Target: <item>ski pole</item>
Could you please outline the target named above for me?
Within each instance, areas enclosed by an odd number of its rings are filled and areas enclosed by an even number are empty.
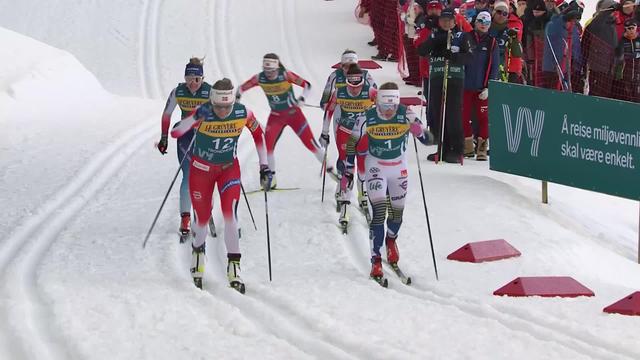
[[[445,59],[444,69],[443,73],[444,73],[442,90],[443,92],[442,96],[441,109],[440,116],[441,114],[440,125],[440,141],[438,145],[438,149],[436,159],[436,163],[440,162],[442,161],[444,144],[444,138],[446,119],[446,110],[447,92],[448,80],[449,60]],[[447,44],[446,46],[447,50],[451,50],[451,30],[448,30],[447,35]]]
[[[269,227],[268,210],[268,202],[267,191],[264,191],[265,209],[266,230],[267,234],[267,242],[268,258],[269,276],[269,280],[272,281],[272,269],[271,260],[270,239]]]
[[[435,275],[437,280],[439,280],[437,265],[431,230],[430,223],[427,206],[421,169],[420,161],[418,153],[417,143],[415,137],[413,139],[416,156],[421,188],[424,208],[426,218],[429,240],[431,249],[432,259],[434,266]]]
[[[548,35],[547,34],[546,38],[551,50],[556,66],[556,67],[559,77],[563,91],[567,91],[568,90],[568,86],[557,57],[552,45],[552,44]]]
[[[254,226],[254,228],[257,232],[257,228],[254,217],[252,213],[252,211],[244,188],[241,182],[241,188],[246,204],[248,208],[249,213]]]
[[[326,146],[325,148],[323,161],[322,168],[322,191],[321,202],[325,201],[324,200],[325,191],[326,177],[326,166],[328,150]]]
[[[143,249],[145,248],[148,240],[155,226],[161,212],[175,183],[175,182],[185,160],[189,157],[188,154],[194,142],[196,136],[194,135],[185,153],[185,155],[181,161],[177,170],[167,191],[161,204],[157,212],[149,230],[145,237],[142,245]]]

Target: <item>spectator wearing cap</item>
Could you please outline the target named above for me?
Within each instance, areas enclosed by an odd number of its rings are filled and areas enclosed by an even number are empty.
[[[589,21],[584,30],[581,43],[583,57],[584,71],[588,80],[589,90],[589,95],[604,97],[611,97],[612,92],[613,70],[615,63],[615,50],[619,43],[615,27],[615,21],[613,13],[616,8],[616,3],[611,0],[603,0],[596,5],[598,10],[592,19]]]
[[[511,13],[509,5],[503,1],[499,1],[494,4],[492,20],[492,24],[489,32],[498,42],[500,53],[500,58],[501,76],[504,81],[515,83],[522,83],[522,42],[523,25],[521,20],[513,13]]]
[[[526,80],[529,85],[537,86],[541,86],[542,72],[542,63],[544,50],[544,46],[546,41],[545,34],[545,27],[551,18],[551,14],[547,9],[543,0],[531,0],[522,19],[523,23],[523,32],[522,43],[524,52],[523,55],[526,65]]]
[[[613,14],[615,20],[616,32],[619,40],[621,40],[625,32],[625,28],[624,24],[626,20],[634,18],[635,0],[620,0],[618,8]]]
[[[438,19],[440,16],[443,9],[443,6],[441,2],[437,0],[431,0],[426,6],[426,11],[423,19],[418,19],[418,25],[422,28],[418,31],[418,35],[414,42],[417,49],[429,38],[434,29],[438,28]],[[423,89],[423,96],[428,103],[429,98],[429,57],[427,56],[420,55],[419,60],[420,76],[421,74]],[[432,127],[431,119],[427,116],[427,125]]]
[[[484,11],[489,11],[489,0],[476,0],[465,3],[465,12],[464,16],[471,24],[475,23],[475,18],[479,12]]]
[[[440,143],[444,161],[456,163],[461,162],[463,153],[463,137],[461,112],[464,86],[465,66],[471,59],[471,49],[467,33],[461,32],[456,24],[456,13],[451,7],[443,10],[438,20],[438,27],[434,30],[426,41],[419,46],[418,53],[422,56],[430,56],[430,85],[428,113],[428,118],[432,120],[432,133],[440,140],[442,135],[444,135],[444,141]],[[446,105],[442,114],[444,89],[446,92]],[[430,154],[427,158],[432,161],[436,159],[436,154]],[[443,85],[446,72],[447,85],[445,89]],[[441,123],[444,123],[444,134],[441,131]]]
[[[553,15],[545,30],[546,38],[543,56],[543,63],[542,86],[549,89],[571,91],[570,79],[572,58],[576,53],[580,53],[580,40],[574,24],[579,16],[578,10],[571,6],[564,9],[562,13]]]
[[[625,20],[623,36],[616,50],[616,73],[614,86],[615,92],[615,97],[622,100],[640,103],[640,39],[638,36],[638,23],[634,18]]]
[[[500,62],[499,47],[496,39],[488,33],[493,19],[488,11],[482,11],[476,15],[475,28],[468,36],[471,47],[472,58],[465,66],[465,72],[463,106],[462,116],[464,136],[464,157],[471,157],[476,156],[476,160],[482,161],[487,160],[487,154],[489,133],[488,122],[488,84],[490,80],[497,80],[499,76],[499,66]],[[475,114],[478,126],[477,153],[475,152],[473,140],[472,114]]]

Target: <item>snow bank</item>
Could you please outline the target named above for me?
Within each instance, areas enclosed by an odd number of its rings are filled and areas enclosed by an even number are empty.
[[[3,64],[0,68],[0,104],[4,106],[6,101],[41,101],[48,98],[53,98],[52,94],[57,94],[68,92],[75,98],[100,95],[104,97],[105,93],[97,79],[78,62],[73,56],[66,52],[49,46],[25,36],[0,27],[0,41],[3,45],[0,49],[0,56],[3,60]],[[55,96],[57,102],[58,96]]]

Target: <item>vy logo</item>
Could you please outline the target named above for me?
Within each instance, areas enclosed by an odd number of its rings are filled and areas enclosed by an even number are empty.
[[[530,108],[524,107],[518,107],[516,112],[515,123],[512,120],[512,112],[510,106],[506,104],[502,104],[503,113],[505,125],[507,144],[507,150],[512,153],[518,152],[522,136],[523,126],[526,122],[527,135],[532,141],[530,152],[532,157],[537,157],[541,136],[543,130],[545,113],[543,110],[535,110],[535,118]]]

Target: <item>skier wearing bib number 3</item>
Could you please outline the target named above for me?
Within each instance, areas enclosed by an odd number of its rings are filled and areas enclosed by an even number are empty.
[[[190,195],[196,215],[196,222],[193,228],[195,236],[192,246],[192,262],[191,273],[196,286],[202,289],[202,278],[204,270],[206,226],[211,214],[213,189],[217,185],[220,195],[222,212],[224,219],[224,235],[228,259],[227,274],[230,285],[243,294],[245,288],[240,275],[240,265],[239,232],[236,215],[236,211],[241,189],[240,168],[237,158],[238,140],[245,126],[251,131],[259,155],[261,181],[268,190],[271,174],[266,162],[263,131],[255,116],[244,105],[234,102],[235,98],[232,82],[226,78],[216,82],[212,88],[210,101],[197,108],[194,113],[180,122],[171,133],[171,137],[179,137],[195,128],[195,139],[193,144],[189,180]]]
[[[395,269],[399,260],[399,254],[396,242],[402,221],[404,206],[408,185],[408,173],[405,153],[409,131],[425,146],[433,143],[434,138],[414,112],[400,103],[400,96],[397,83],[385,83],[379,88],[375,107],[358,117],[352,136],[360,142],[366,137],[368,141],[368,151],[365,162],[365,174],[368,197],[373,209],[373,213],[370,228],[371,261],[372,265],[370,277],[386,288],[387,281],[383,275],[380,250],[385,239],[387,262]],[[354,153],[350,152],[347,162],[346,173],[353,172]],[[390,198],[390,210],[387,218],[387,193]],[[387,228],[385,237],[385,217]]]
[[[314,139],[313,134],[301,109],[310,90],[311,86],[309,82],[284,67],[276,54],[270,53],[263,57],[263,71],[245,82],[239,88],[235,98],[240,99],[241,94],[254,87],[259,86],[263,89],[271,109],[265,131],[266,148],[269,168],[272,172],[271,190],[276,188],[274,148],[285,126],[290,126],[302,141],[306,148],[313,153],[319,162],[323,163],[323,152]],[[292,84],[303,87],[303,94],[296,99],[293,89]]]

